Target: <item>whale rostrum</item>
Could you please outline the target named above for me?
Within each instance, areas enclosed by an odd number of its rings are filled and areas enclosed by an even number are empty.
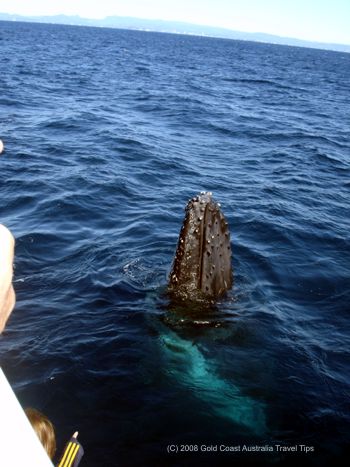
[[[212,198],[212,192],[202,192],[197,196],[191,199],[186,206],[185,217],[180,233],[175,256],[169,278],[169,285],[168,289],[170,294],[181,300],[207,300],[212,301],[217,299],[233,286],[230,237],[228,224],[220,208],[220,204],[216,203]]]
[[[185,312],[196,318],[193,322],[198,323],[202,312],[212,311],[214,303],[232,287],[233,280],[232,267],[232,259],[229,228],[219,204],[212,199],[212,193],[203,192],[188,202],[185,212],[185,218],[180,232],[175,256],[169,278],[168,291],[171,299],[170,308],[176,314],[185,307]],[[184,319],[180,318],[180,334],[166,324],[173,320],[165,320],[159,325],[163,354],[168,367],[167,373],[175,379],[176,383],[186,387],[207,406],[210,413],[232,422],[256,436],[265,437],[268,432],[265,403],[263,400],[255,399],[242,391],[236,383],[222,376],[213,359],[206,358],[210,354],[201,352],[201,344],[194,339],[186,338],[186,333],[182,327]]]

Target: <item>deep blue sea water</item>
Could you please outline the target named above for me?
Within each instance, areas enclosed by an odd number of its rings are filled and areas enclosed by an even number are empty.
[[[350,54],[201,37],[105,29],[0,22],[0,136],[7,149],[0,159],[0,221],[10,227],[16,238],[15,283],[17,306],[0,341],[0,362],[23,406],[33,406],[47,414],[56,426],[59,450],[76,429],[86,452],[81,466],[293,465],[302,460],[308,465],[335,465],[349,453],[350,417],[349,405],[350,217]],[[232,292],[213,311],[172,308],[164,292],[187,200],[202,190],[212,191],[230,224],[235,282]],[[201,446],[273,446],[274,453],[201,452]],[[308,445],[314,452],[276,452],[276,445]],[[199,452],[166,453],[168,444],[198,446]]]

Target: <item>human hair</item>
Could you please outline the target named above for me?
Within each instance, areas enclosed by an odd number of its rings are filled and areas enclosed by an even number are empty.
[[[37,410],[32,408],[26,408],[25,412],[32,426],[48,455],[51,459],[53,458],[56,450],[56,440],[54,426],[46,416]]]

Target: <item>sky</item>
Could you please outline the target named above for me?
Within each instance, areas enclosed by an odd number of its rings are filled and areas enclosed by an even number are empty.
[[[78,15],[85,18],[101,19],[107,16],[130,16],[138,18],[171,20],[211,26],[216,26],[246,32],[261,32],[313,41],[338,43],[350,45],[350,0],[97,0],[59,0],[55,1],[41,0],[0,0],[0,12],[33,16],[65,14],[70,15]]]

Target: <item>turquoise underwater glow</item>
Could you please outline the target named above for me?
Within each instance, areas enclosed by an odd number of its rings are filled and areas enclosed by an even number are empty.
[[[208,408],[217,415],[228,419],[237,424],[245,427],[253,434],[259,436],[263,436],[267,431],[265,411],[265,404],[260,401],[244,395],[235,384],[223,378],[221,378],[215,369],[215,363],[207,360],[196,344],[188,340],[182,338],[177,334],[169,329],[166,334],[162,334],[160,337],[162,348],[168,367],[167,372],[172,375],[178,384],[186,386],[192,390],[195,395],[205,403],[208,404]]]

